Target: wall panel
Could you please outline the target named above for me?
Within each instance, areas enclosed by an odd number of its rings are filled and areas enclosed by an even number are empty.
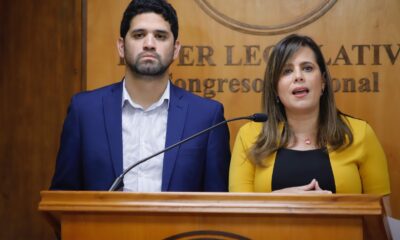
[[[0,115],[0,239],[55,239],[50,227],[37,210],[40,198],[39,191],[48,188],[53,170],[59,141],[59,136],[69,101],[72,94],[81,90],[81,60],[82,56],[81,21],[82,17],[81,6],[81,0],[39,0],[35,1],[25,0],[16,0],[12,1],[0,1]]]
[[[397,126],[400,121],[400,108],[395,106],[400,100],[400,31],[398,25],[400,21],[400,0],[363,0],[347,1],[325,0],[289,0],[285,1],[273,0],[269,1],[259,0],[232,0],[228,1],[214,0],[170,0],[177,10],[180,23],[180,40],[183,46],[180,57],[173,63],[172,76],[173,82],[201,96],[213,98],[224,103],[227,118],[245,115],[260,111],[261,104],[261,84],[268,54],[275,43],[286,35],[294,32],[311,36],[320,44],[325,55],[334,80],[337,102],[340,109],[353,116],[367,120],[375,130],[388,156],[392,188],[392,204],[396,216],[400,216],[400,157],[398,140],[400,136]],[[87,77],[87,88],[91,89],[118,81],[122,78],[124,68],[120,63],[116,49],[116,41],[119,36],[119,26],[122,13],[130,0],[108,0],[102,1],[88,0]],[[235,122],[230,124],[232,144],[238,129],[244,122]]]

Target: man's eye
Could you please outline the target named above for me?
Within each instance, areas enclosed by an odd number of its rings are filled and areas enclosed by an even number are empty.
[[[162,34],[156,34],[155,37],[156,38],[160,40],[165,40],[167,38],[166,35]]]
[[[133,38],[138,39],[145,37],[144,36],[144,34],[142,33],[135,33],[134,35],[133,33]]]

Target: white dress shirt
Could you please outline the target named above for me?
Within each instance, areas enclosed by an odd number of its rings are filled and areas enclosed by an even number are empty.
[[[159,100],[146,109],[133,101],[126,88],[125,79],[123,83],[122,108],[122,127],[123,149],[123,168],[124,170],[133,164],[165,148],[166,131],[170,92],[170,85],[169,81],[163,94]],[[124,178],[124,187],[123,191],[148,192],[161,192],[163,162],[164,154],[161,154],[141,164],[126,174]]]

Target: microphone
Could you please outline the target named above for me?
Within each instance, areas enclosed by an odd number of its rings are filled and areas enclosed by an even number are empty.
[[[256,122],[263,122],[267,121],[268,117],[266,114],[260,113],[255,113],[255,114],[248,116],[234,118],[227,120],[222,121],[210,127],[199,132],[180,141],[158,152],[139,161],[134,164],[133,164],[126,169],[116,178],[111,186],[108,191],[114,191],[119,188],[122,182],[124,177],[130,170],[154,157],[186,142],[221,125],[225,124],[232,121],[241,120],[250,120]]]

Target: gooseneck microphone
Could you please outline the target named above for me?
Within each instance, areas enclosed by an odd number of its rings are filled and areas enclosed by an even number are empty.
[[[248,116],[234,118],[227,120],[222,121],[212,126],[197,133],[178,142],[164,149],[133,164],[124,170],[114,181],[112,185],[109,189],[109,191],[114,191],[119,188],[122,182],[125,175],[131,170],[137,166],[158,155],[165,152],[186,142],[221,125],[225,124],[232,121],[241,120],[250,120],[256,122],[263,122],[267,121],[268,118],[266,114],[260,113],[255,113],[255,114]]]

